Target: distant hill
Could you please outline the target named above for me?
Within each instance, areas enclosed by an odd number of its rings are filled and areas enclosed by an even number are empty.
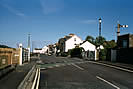
[[[11,47],[4,45],[0,45],[0,48],[11,48]]]

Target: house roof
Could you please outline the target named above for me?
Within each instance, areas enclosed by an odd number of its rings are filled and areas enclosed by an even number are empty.
[[[85,43],[85,42],[89,42],[91,44],[95,46],[95,45],[88,41],[83,41],[83,42],[79,44],[81,45]]]
[[[76,35],[71,33],[72,34],[70,34],[66,36],[63,37],[65,38],[60,38],[59,41],[67,41],[73,37],[75,36],[79,38],[80,40],[81,38],[77,36]]]
[[[65,36],[64,39],[67,40],[71,38],[73,36]]]
[[[74,36],[76,35],[74,34],[70,33],[72,34],[70,34],[66,36],[64,36],[64,38],[59,39],[61,40],[65,40],[66,41],[73,37]]]
[[[81,46],[79,47],[83,47],[85,51],[91,50],[89,51],[95,51],[96,47],[95,45],[87,41],[85,41],[79,45]]]

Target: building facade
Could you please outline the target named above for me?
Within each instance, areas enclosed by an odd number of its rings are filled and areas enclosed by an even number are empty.
[[[69,35],[64,37],[64,38],[59,39],[58,44],[60,52],[68,52],[69,50],[74,48],[78,45],[83,42],[81,39],[81,38],[74,34],[69,34]]]
[[[21,65],[25,62],[28,62],[29,58],[29,50],[25,48],[22,47],[22,45],[20,45],[19,48],[0,48],[0,67],[2,67],[10,65],[17,65],[15,64]]]
[[[117,44],[118,48],[129,48],[133,47],[133,35],[129,34],[125,34],[125,35],[118,36]]]
[[[85,41],[81,44],[80,45],[79,47],[81,47],[85,50],[84,51],[82,55],[84,59],[85,58],[89,60],[97,60],[97,54],[96,56],[97,52],[96,46],[91,43],[87,41]]]

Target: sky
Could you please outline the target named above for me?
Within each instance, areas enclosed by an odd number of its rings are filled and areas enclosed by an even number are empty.
[[[59,38],[61,38],[70,33],[73,33],[80,37],[83,40],[85,40],[86,36],[89,35],[93,36],[94,38],[98,36],[99,30],[98,20],[101,16],[102,20],[102,36],[106,38],[106,40],[109,40],[116,39],[117,21],[118,23],[118,20],[121,25],[125,25],[123,24],[130,26],[127,28],[121,28],[121,34],[126,34],[128,33],[133,34],[133,5],[133,0],[0,0],[0,44],[5,44],[11,47],[16,47],[18,43],[23,43],[24,46],[27,47],[27,42],[28,34],[31,34],[31,45],[33,42],[35,47],[42,47],[42,46],[57,42]]]

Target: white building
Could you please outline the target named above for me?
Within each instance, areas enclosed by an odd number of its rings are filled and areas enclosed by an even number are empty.
[[[78,45],[83,42],[81,39],[81,38],[74,34],[69,34],[69,35],[64,37],[64,38],[59,39],[59,43],[58,41],[59,45],[60,52],[68,52],[69,49],[71,49],[75,48],[76,45]]]
[[[47,53],[47,52],[49,49],[49,47],[45,46],[42,48],[42,53]]]
[[[78,47],[82,47],[84,50],[83,55],[81,55],[85,58],[92,60],[97,60],[96,54],[97,54],[96,46],[91,43],[87,41],[85,41]]]
[[[47,52],[49,49],[49,47],[45,46],[44,47],[39,49],[35,48],[33,51],[33,53],[38,53],[43,54],[47,53]]]

